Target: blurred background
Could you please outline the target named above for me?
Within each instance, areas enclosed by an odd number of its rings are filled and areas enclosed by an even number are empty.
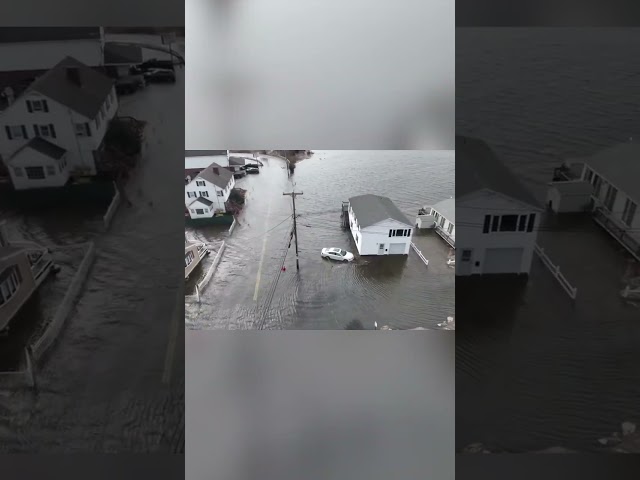
[[[240,148],[263,148],[267,146],[284,148],[363,149],[454,149],[455,3],[449,0],[401,0],[394,2],[368,2],[363,0],[294,2],[283,0],[265,2],[257,0],[185,0],[186,48],[185,149]]]
[[[454,332],[299,332],[255,332],[186,331],[186,480],[225,479],[297,480],[334,479],[418,479],[441,480],[454,478],[454,431],[455,419]]]

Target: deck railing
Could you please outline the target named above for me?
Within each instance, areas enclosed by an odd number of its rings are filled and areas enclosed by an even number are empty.
[[[413,249],[418,255],[423,262],[424,262],[427,267],[429,263],[429,262],[419,249],[416,246],[412,241],[410,244]]]
[[[629,233],[627,228],[623,226],[620,222],[613,218],[611,216],[603,207],[597,206],[594,210],[593,214],[595,221],[603,227],[609,233],[640,262],[640,239]]]
[[[566,278],[560,271],[560,267],[554,264],[545,252],[543,248],[536,244],[534,248],[536,253],[547,267],[555,278],[556,278],[562,287],[574,302],[577,296],[577,288],[572,286]]]
[[[440,225],[436,225],[436,231],[451,247],[455,248],[455,238],[450,236]]]

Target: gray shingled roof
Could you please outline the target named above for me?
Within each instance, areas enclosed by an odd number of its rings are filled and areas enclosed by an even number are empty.
[[[126,45],[114,43],[105,43],[104,50],[104,65],[123,65],[138,64],[143,62],[143,56],[141,47],[134,45]]]
[[[28,87],[27,92],[34,91],[46,96],[66,106],[89,119],[94,119],[111,91],[114,84],[113,80],[71,57],[66,57],[50,70]],[[67,77],[67,68],[76,68],[80,79],[80,85],[75,84]]]
[[[437,203],[431,207],[437,211],[449,221],[455,225],[455,199],[451,198]]]
[[[63,148],[58,146],[46,140],[41,137],[35,137],[21,147],[12,155],[12,159],[17,157],[16,156],[20,153],[26,149],[32,149],[44,155],[56,160],[60,159],[67,151]]]
[[[636,202],[640,203],[640,145],[632,143],[626,143],[607,148],[598,152],[592,156],[581,160],[588,164],[591,168],[611,182],[614,186],[625,193]]]
[[[100,27],[0,27],[0,43],[10,43],[31,42],[50,41],[88,39],[94,39],[99,40],[101,37]]]
[[[213,202],[205,197],[199,197],[189,204],[189,206],[190,206],[197,202],[203,203],[204,204],[208,206],[210,206],[214,203]]]
[[[233,177],[233,173],[215,163],[213,163],[205,169],[200,172],[196,178],[202,178],[212,183],[218,187],[223,189],[226,188],[230,181]],[[218,173],[216,174],[213,169],[218,168]]]
[[[371,194],[367,194],[349,198],[349,202],[357,220],[362,229],[390,218],[411,226],[412,224],[407,218],[393,203],[390,198]]]
[[[535,207],[540,208],[539,204],[533,194],[523,187],[513,173],[502,162],[485,142],[479,139],[461,136],[456,136],[456,198],[484,189],[488,189],[508,196]]]

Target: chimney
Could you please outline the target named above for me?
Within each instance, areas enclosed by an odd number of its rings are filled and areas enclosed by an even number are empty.
[[[214,173],[214,174],[219,175],[219,168],[217,167],[213,167],[212,169]]]
[[[67,67],[66,70],[67,79],[72,83],[80,87],[82,84],[79,72],[79,69],[75,67]]]
[[[12,105],[14,102],[15,98],[14,91],[11,86],[8,86],[4,89],[3,94],[4,96],[8,105]]]

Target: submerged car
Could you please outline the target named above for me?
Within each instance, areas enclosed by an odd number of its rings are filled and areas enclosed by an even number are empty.
[[[355,257],[353,254],[345,250],[338,248],[324,248],[321,252],[322,257],[344,262],[353,261]]]
[[[244,171],[248,174],[259,174],[260,172],[258,167],[252,166],[245,166]]]

